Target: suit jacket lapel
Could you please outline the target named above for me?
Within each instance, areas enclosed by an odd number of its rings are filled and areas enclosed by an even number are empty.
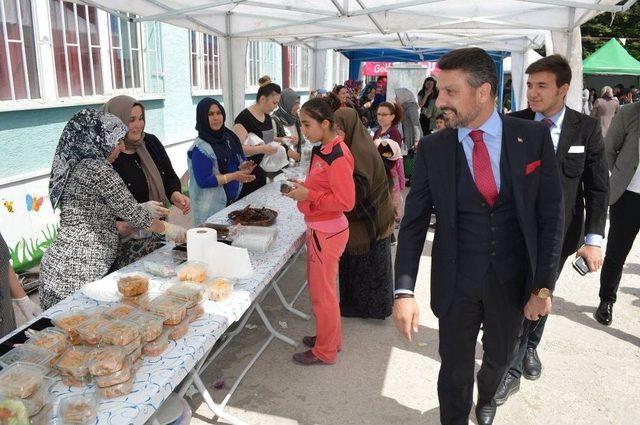
[[[565,113],[556,153],[557,161],[562,162],[568,151],[577,133],[579,124],[578,116],[574,112],[573,110],[567,107]]]
[[[525,184],[526,154],[526,145],[527,141],[523,134],[518,134],[516,129],[512,125],[511,118],[502,116],[503,120],[502,147],[505,151],[511,176],[513,190],[513,194],[519,218],[522,220],[525,216],[525,206],[524,202]],[[525,225],[521,221],[520,225]]]

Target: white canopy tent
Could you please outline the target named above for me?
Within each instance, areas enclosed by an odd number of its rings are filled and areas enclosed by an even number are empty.
[[[476,46],[489,50],[512,52],[512,76],[521,100],[524,83],[525,51],[546,45],[547,53],[559,53],[568,56],[575,76],[581,76],[582,69],[580,25],[602,12],[619,12],[628,10],[637,0],[626,0],[618,6],[619,0],[328,0],[305,1],[287,0],[76,0],[117,14],[127,12],[138,16],[135,21],[156,20],[217,35],[221,39],[222,55],[223,97],[230,118],[244,108],[246,50],[248,40],[269,40],[284,44],[301,44],[313,50],[314,64],[312,81],[315,87],[324,80],[326,49],[393,48],[414,50],[433,48],[454,48]],[[579,110],[582,81],[580,77],[572,86],[566,102]]]

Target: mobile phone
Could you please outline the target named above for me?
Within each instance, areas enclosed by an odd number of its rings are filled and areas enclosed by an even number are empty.
[[[18,332],[12,336],[0,342],[0,355],[2,355],[13,349],[15,344],[22,344],[26,342],[28,338],[25,332],[29,329],[39,331],[49,327],[52,327],[53,325],[50,318],[42,317],[37,320],[28,326],[23,328]]]
[[[586,274],[590,272],[589,268],[585,261],[583,257],[579,256],[572,262],[573,267],[581,276],[585,276]]]
[[[292,188],[293,187],[286,183],[282,183],[280,187],[280,192],[284,194],[285,194],[290,192]]]

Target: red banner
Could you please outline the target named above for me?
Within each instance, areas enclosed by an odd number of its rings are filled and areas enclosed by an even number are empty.
[[[387,76],[387,67],[392,67],[393,62],[362,62],[362,76]],[[417,63],[424,68],[431,71],[432,74],[437,75],[437,62],[433,61],[426,61]]]

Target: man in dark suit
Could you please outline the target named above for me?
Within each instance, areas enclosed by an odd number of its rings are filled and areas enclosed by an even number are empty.
[[[569,256],[575,253],[584,258],[591,272],[597,271],[603,263],[603,252],[602,248],[608,204],[608,171],[600,127],[597,120],[565,106],[565,99],[571,79],[571,68],[565,58],[560,55],[550,55],[528,66],[527,95],[530,108],[511,114],[515,117],[538,121],[549,127],[561,173],[565,205],[565,219],[564,240],[558,274]],[[547,316],[535,322],[525,324],[526,335],[520,340],[520,346],[511,366],[495,396],[498,405],[506,402],[509,396],[519,390],[521,375],[530,380],[536,380],[541,376],[542,365],[536,350],[543,333]]]
[[[549,130],[539,123],[499,115],[495,108],[495,95],[498,82],[495,67],[490,56],[483,49],[468,48],[451,51],[438,61],[440,93],[436,104],[444,113],[448,128],[423,138],[418,149],[411,189],[406,201],[406,212],[400,228],[395,267],[395,290],[394,319],[399,330],[408,340],[418,329],[418,307],[413,297],[417,273],[431,214],[435,208],[439,214],[432,252],[431,283],[431,308],[439,320],[439,352],[442,362],[438,380],[441,422],[445,424],[467,424],[472,404],[476,340],[482,325],[484,357],[478,377],[479,398],[475,407],[478,424],[492,424],[496,411],[494,395],[515,352],[524,317],[532,320],[549,314],[562,240],[564,211],[559,174]]]

